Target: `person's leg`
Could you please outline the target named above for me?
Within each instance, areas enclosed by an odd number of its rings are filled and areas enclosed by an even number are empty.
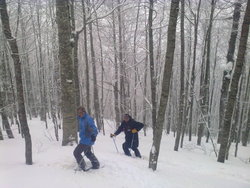
[[[86,150],[84,151],[87,158],[91,161],[92,165],[93,170],[94,169],[98,169],[100,166],[99,162],[95,155],[94,154],[91,150],[91,146],[86,146]]]
[[[75,158],[76,158],[76,160],[79,166],[82,170],[86,170],[85,169],[86,164],[81,154],[84,150],[85,149],[83,144],[78,144],[73,153]]]
[[[141,155],[137,147],[135,148],[135,147],[131,149],[134,151],[136,157],[142,158],[141,157]]]
[[[131,154],[129,150],[128,144],[125,142],[125,144],[124,142],[122,146],[125,154],[125,155],[130,156],[131,156]]]

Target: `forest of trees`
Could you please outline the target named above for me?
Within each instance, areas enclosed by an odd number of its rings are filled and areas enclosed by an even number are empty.
[[[48,128],[48,118],[54,123],[55,138],[65,146],[78,141],[77,135],[76,108],[81,105],[85,107],[90,115],[94,117],[99,130],[105,135],[105,119],[113,120],[118,127],[124,113],[129,113],[136,120],[144,123],[144,136],[147,136],[147,129],[153,129],[152,148],[150,152],[149,167],[156,171],[162,134],[172,134],[176,137],[173,149],[177,151],[183,147],[183,141],[197,139],[197,145],[201,146],[203,142],[211,142],[219,162],[223,162],[228,159],[231,143],[235,143],[235,156],[237,156],[239,143],[246,147],[249,142],[250,120],[250,44],[248,39],[250,19],[250,0],[115,0],[0,0],[0,112],[2,121],[0,128],[0,140],[14,138],[12,131],[13,125],[17,125],[19,132],[25,140],[25,152],[26,164],[32,164],[32,136],[29,130],[28,120],[39,117],[44,123],[44,129]],[[58,133],[60,128],[64,132],[61,139]]]

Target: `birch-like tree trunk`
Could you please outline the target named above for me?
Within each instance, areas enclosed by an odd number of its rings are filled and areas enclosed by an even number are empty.
[[[11,54],[14,64],[15,74],[17,95],[18,111],[18,115],[20,122],[23,135],[24,133],[25,143],[25,154],[26,164],[31,165],[32,165],[32,145],[31,136],[29,130],[26,114],[24,98],[23,84],[22,79],[22,74],[20,60],[18,48],[16,38],[13,38],[10,27],[9,17],[8,15],[6,2],[5,0],[1,0],[0,3],[0,9],[2,25],[3,31],[11,50]]]
[[[152,147],[150,152],[149,167],[155,170],[157,169],[157,165],[160,147],[161,138],[162,136],[162,132],[165,116],[166,109],[168,100],[170,85],[170,80],[172,75],[172,71],[174,56],[175,46],[176,30],[177,20],[179,8],[179,0],[172,0],[171,3],[169,22],[168,28],[167,43],[167,49],[166,53],[164,71],[163,75],[162,88],[160,102],[157,119],[156,123],[153,128],[154,129],[153,134],[153,142]],[[153,6],[153,0],[149,0],[151,5],[150,7],[152,10]],[[152,23],[152,19],[148,19],[150,20],[148,21]]]
[[[74,81],[74,69],[72,53],[72,49],[73,45],[71,42],[71,31],[69,5],[69,0],[62,1],[60,0],[56,0],[56,16],[58,28],[59,52],[59,56],[61,75],[61,107],[63,123],[63,136],[62,145],[64,146],[70,144],[77,141],[77,136],[76,115],[76,101]]]
[[[250,1],[247,1],[247,5],[241,31],[240,41],[237,58],[235,66],[234,75],[233,73],[232,81],[229,92],[228,97],[228,101],[225,112],[223,129],[222,130],[222,135],[221,144],[217,161],[220,162],[224,163],[226,155],[227,147],[229,141],[229,137],[231,126],[232,117],[233,111],[235,104],[240,76],[241,76],[244,62],[245,62],[245,57],[249,32],[250,18]]]

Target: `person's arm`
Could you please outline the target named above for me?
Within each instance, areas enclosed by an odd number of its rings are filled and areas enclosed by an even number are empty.
[[[123,130],[123,124],[121,124],[115,132],[113,135],[111,132],[110,137],[113,137],[119,135]]]
[[[113,134],[118,135],[123,131],[123,126],[121,124],[115,133]]]
[[[90,129],[91,129],[91,139],[94,143],[95,142],[97,134],[98,134],[98,131],[93,119],[93,118],[90,117],[88,120],[88,124]]]
[[[144,126],[144,124],[140,122],[136,122],[135,120],[134,128],[130,131],[133,133],[135,133],[141,130]]]

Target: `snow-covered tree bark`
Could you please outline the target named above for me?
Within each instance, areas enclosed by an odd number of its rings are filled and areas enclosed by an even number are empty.
[[[241,4],[241,0],[237,0],[239,1],[234,4],[233,22],[232,26],[231,33],[227,55],[227,61],[225,69],[223,72],[223,80],[221,92],[220,105],[220,120],[219,129],[220,127],[218,138],[218,143],[220,143],[221,133],[223,123],[224,115],[226,104],[229,86],[231,78],[232,69],[234,61],[234,55],[238,30],[240,16]]]
[[[221,144],[217,161],[220,162],[224,163],[226,155],[227,147],[229,139],[230,133],[232,116],[235,103],[236,96],[237,96],[239,80],[242,73],[243,65],[245,61],[245,57],[249,32],[250,18],[250,1],[247,1],[247,5],[241,31],[240,41],[237,58],[235,66],[234,75],[233,73],[232,81],[229,92],[228,97],[228,101],[225,112],[224,121],[222,132],[222,135]]]
[[[15,72],[16,85],[17,95],[18,111],[18,115],[20,122],[23,135],[24,133],[25,143],[25,154],[26,164],[28,165],[32,165],[32,145],[31,136],[29,130],[26,114],[24,98],[24,94],[22,76],[22,72],[21,68],[19,52],[16,38],[13,37],[12,34],[10,27],[9,17],[8,15],[6,2],[5,0],[1,0],[0,3],[0,10],[2,25],[3,31],[6,38],[10,47],[12,59],[13,59]]]
[[[176,30],[177,20],[179,8],[179,0],[172,0],[171,3],[169,22],[168,28],[167,43],[167,49],[166,53],[164,70],[163,77],[161,95],[160,102],[156,124],[154,124],[153,130],[153,142],[152,147],[150,153],[149,164],[149,168],[155,170],[157,169],[157,165],[160,147],[161,138],[162,136],[162,132],[167,104],[169,93],[170,85],[170,81],[172,74],[172,69],[174,57],[175,46]],[[151,8],[152,10],[153,0],[150,0],[151,5],[150,9]],[[152,21],[150,18],[148,22]]]

